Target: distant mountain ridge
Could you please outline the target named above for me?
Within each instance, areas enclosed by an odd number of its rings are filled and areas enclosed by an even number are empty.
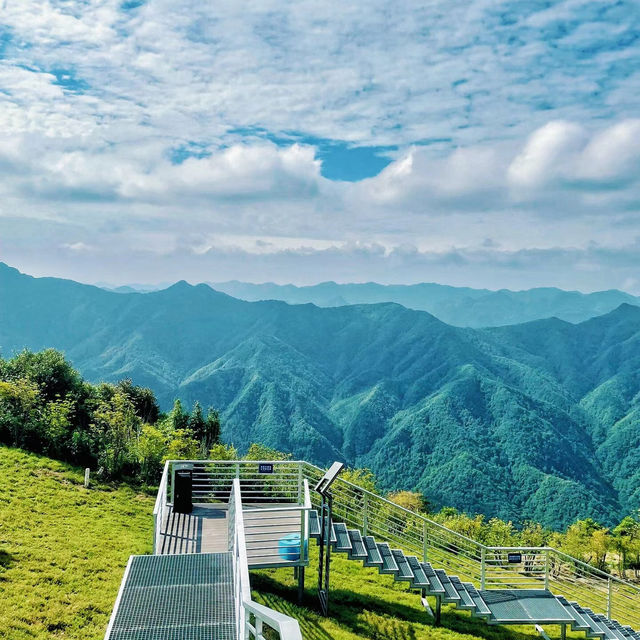
[[[311,304],[292,306],[279,301],[246,302],[204,286],[179,282],[165,290],[147,293],[116,293],[70,281],[30,277],[0,263],[0,347],[5,357],[22,348],[60,348],[91,381],[130,378],[153,389],[166,409],[175,396],[220,408],[225,438],[243,449],[255,440],[322,464],[337,459],[372,468],[387,489],[418,489],[433,502],[519,521],[531,518],[559,528],[578,517],[591,516],[609,524],[640,505],[640,308],[625,303],[607,314],[576,325],[557,319],[482,330],[449,326],[428,313],[389,303],[321,308]]]
[[[623,303],[640,306],[640,298],[618,290],[603,291],[586,294],[576,291],[567,291],[555,288],[537,288],[521,291],[476,289],[428,283],[409,285],[382,285],[377,283],[341,284],[326,282],[310,286],[279,285],[271,283],[255,284],[233,281],[218,283],[208,283],[215,289],[246,301],[281,300],[290,304],[312,303],[322,307],[331,307],[352,304],[371,304],[385,302],[394,302],[411,309],[427,311],[446,323],[456,326],[477,328],[518,324],[544,318],[555,317],[574,323],[578,323],[611,311]]]

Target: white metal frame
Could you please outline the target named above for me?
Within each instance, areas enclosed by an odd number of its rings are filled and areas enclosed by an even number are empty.
[[[239,478],[234,478],[229,501],[229,549],[232,554],[235,597],[235,621],[238,640],[265,640],[264,631],[265,625],[275,630],[280,636],[281,640],[302,640],[298,621],[294,619],[255,602],[251,598],[251,592],[245,535],[241,489]]]
[[[170,463],[168,460],[164,467],[153,512],[154,525],[153,546],[153,553],[157,554],[159,550],[161,535],[169,506],[167,492]]]

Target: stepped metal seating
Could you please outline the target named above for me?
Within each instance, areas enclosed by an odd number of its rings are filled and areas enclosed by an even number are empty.
[[[325,472],[304,461],[167,461],[154,508],[154,555],[130,558],[105,640],[251,639],[264,640],[263,626],[274,628],[283,640],[302,640],[297,621],[252,601],[248,570],[263,567],[293,567],[304,585],[304,569],[309,563],[309,542],[321,536],[317,497],[308,491]],[[327,532],[334,551],[418,590],[427,606],[433,596],[437,623],[442,603],[449,603],[493,624],[561,625],[563,637],[568,628],[601,640],[640,640],[640,587],[598,570],[553,548],[488,547],[338,477],[333,486],[333,519]],[[172,511],[175,470],[187,466],[193,474],[193,513],[177,514]]]

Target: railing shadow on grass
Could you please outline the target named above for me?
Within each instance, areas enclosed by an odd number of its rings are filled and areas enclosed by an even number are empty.
[[[335,588],[331,590],[330,618],[337,624],[348,629],[353,635],[374,640],[383,639],[396,640],[414,640],[415,634],[411,624],[433,625],[434,621],[424,610],[398,602],[393,602],[367,594],[361,594],[351,590]],[[285,584],[265,574],[252,574],[252,586],[266,605],[299,620],[301,630],[305,640],[329,640],[331,637],[314,618],[318,617],[316,588],[306,590],[302,608],[293,604],[297,593],[295,586]],[[450,605],[444,605],[440,626],[451,631],[489,640],[531,640],[537,634],[532,626],[529,634],[499,626],[489,626],[485,620],[461,614]],[[416,599],[420,596],[415,592]]]

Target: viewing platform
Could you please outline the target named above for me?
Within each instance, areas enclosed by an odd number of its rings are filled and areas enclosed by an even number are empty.
[[[224,504],[194,503],[192,513],[175,513],[171,505],[167,509],[159,528],[156,550],[157,554],[217,553],[227,551],[228,543],[228,506]],[[282,566],[282,564],[297,564],[284,561],[278,550],[278,543],[285,537],[292,538],[304,536],[301,509],[292,507],[289,503],[271,505],[267,508],[260,504],[243,504],[245,532],[246,537],[250,544],[247,549],[250,569],[262,566]]]
[[[130,557],[105,640],[264,640],[263,627],[269,627],[283,640],[303,640],[297,620],[252,601],[249,570],[270,567],[292,567],[298,579],[298,595],[303,595],[305,567],[309,565],[309,545],[313,542],[404,583],[421,596],[425,607],[439,625],[441,604],[449,603],[491,624],[518,625],[560,625],[563,639],[568,629],[584,632],[588,638],[603,640],[640,640],[640,588],[549,547],[489,547],[460,534],[420,514],[408,510],[333,474],[330,499],[331,519],[326,516],[324,530],[318,506],[329,504],[311,486],[323,493],[322,470],[304,461],[167,461],[154,508],[154,555]]]

